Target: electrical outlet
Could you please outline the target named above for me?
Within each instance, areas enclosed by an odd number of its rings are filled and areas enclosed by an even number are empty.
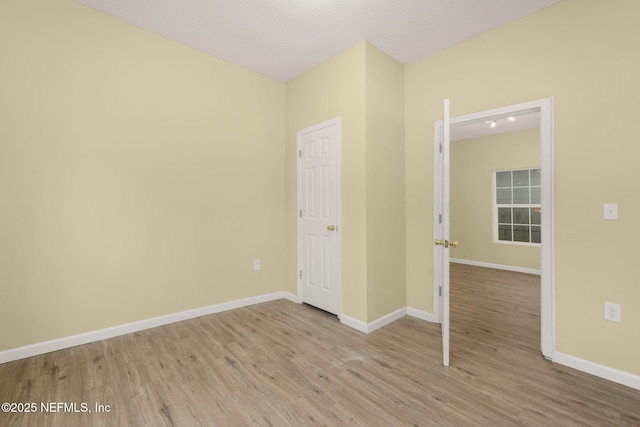
[[[261,269],[261,261],[259,259],[255,259],[257,260],[254,260],[254,270],[257,271]]]
[[[605,302],[604,309],[604,316],[605,320],[607,320],[619,323],[621,322],[621,306],[618,304],[616,304]]]

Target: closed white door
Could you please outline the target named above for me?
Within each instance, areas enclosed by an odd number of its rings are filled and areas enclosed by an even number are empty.
[[[297,132],[298,148],[298,261],[299,268],[298,295],[301,301],[317,307],[333,314],[339,314],[339,282],[340,238],[339,215],[339,150],[340,122],[338,118]]]

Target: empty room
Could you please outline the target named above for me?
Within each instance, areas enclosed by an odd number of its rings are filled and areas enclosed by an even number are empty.
[[[634,117],[640,109],[639,1],[631,0],[427,0],[390,1],[278,0],[263,2],[203,1],[1,0],[0,11],[0,426],[356,425],[371,426],[551,425],[640,426],[640,282],[634,266],[637,257],[640,151]],[[482,133],[460,137],[459,131],[472,128]]]

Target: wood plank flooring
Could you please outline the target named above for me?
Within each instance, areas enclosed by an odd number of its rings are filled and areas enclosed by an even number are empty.
[[[440,326],[407,316],[366,336],[341,324],[335,317],[307,306],[281,300],[212,315],[0,365],[0,402],[37,403],[37,413],[0,413],[0,425],[5,426],[399,426],[640,426],[640,392],[542,359],[539,349],[539,278],[530,275],[452,264],[451,309],[451,367],[441,367]],[[39,404],[48,402],[76,403],[79,411],[85,402],[92,413],[68,412],[44,413]],[[95,404],[109,405],[110,412],[95,413]]]

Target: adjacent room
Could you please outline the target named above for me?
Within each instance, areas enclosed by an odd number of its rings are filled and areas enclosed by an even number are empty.
[[[640,209],[637,172],[640,156],[633,116],[640,108],[639,2],[632,0],[491,0],[338,2],[285,0],[257,3],[210,1],[3,0],[0,11],[0,425],[140,425],[640,425],[640,286],[634,266],[640,226],[632,214]],[[459,244],[449,249],[450,307],[446,323],[438,278],[436,234],[438,137],[445,99],[449,99],[451,120],[542,100],[550,107],[534,126],[496,134],[509,120],[477,123],[487,133],[450,139],[450,232]],[[443,366],[446,324],[449,346],[449,366]]]

